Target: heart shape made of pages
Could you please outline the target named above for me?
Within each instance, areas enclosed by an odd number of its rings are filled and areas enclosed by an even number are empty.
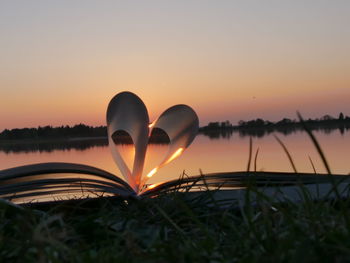
[[[150,125],[149,120],[148,111],[142,100],[136,95],[130,92],[121,92],[112,98],[108,106],[107,113],[107,127],[109,146],[111,150],[113,158],[123,175],[131,187],[138,193],[149,177],[156,173],[159,168],[169,163],[181,154],[193,141],[198,131],[199,123],[198,116],[192,108],[186,105],[181,104],[170,107],[160,115],[158,119]],[[168,152],[159,165],[152,170],[145,178],[142,178],[144,164],[150,133],[150,129],[159,129],[166,133],[170,140]],[[132,171],[127,165],[116,145],[121,139],[120,133],[126,133],[131,137],[135,150]]]

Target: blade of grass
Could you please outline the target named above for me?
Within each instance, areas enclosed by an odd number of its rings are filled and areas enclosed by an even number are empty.
[[[257,149],[254,160],[254,172],[258,171],[257,170],[257,159],[259,151],[259,148],[257,148]]]
[[[297,112],[297,115],[302,126],[307,133],[311,139],[319,154],[322,160],[326,170],[327,170],[328,174],[332,174],[331,171],[330,167],[325,156],[325,155],[322,150],[321,147],[316,138],[311,131],[307,126],[304,120],[299,112]]]
[[[274,135],[275,138],[281,146],[286,154],[294,171],[296,173],[298,173],[295,165],[291,155],[288,150],[286,146],[284,144],[277,136],[278,135]]]
[[[314,165],[312,160],[310,156],[308,156],[310,162],[312,166],[313,170],[315,174],[317,173]]]
[[[250,137],[249,142],[249,154],[247,166],[247,172],[251,171],[250,170],[252,155],[252,137]]]
[[[156,204],[153,204],[154,206],[163,217],[177,230],[180,234],[185,235],[184,229],[183,231],[170,217],[167,213]]]

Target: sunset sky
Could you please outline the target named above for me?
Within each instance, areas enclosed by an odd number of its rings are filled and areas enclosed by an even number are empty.
[[[132,91],[142,98],[149,110],[151,119],[155,118],[165,109],[175,104],[184,103],[194,108],[198,114],[202,125],[212,121],[228,120],[234,122],[260,117],[271,120],[278,120],[284,117],[295,118],[297,109],[306,117],[318,117],[328,114],[336,116],[341,112],[350,116],[350,1],[265,1],[208,1],[204,0],[148,1],[32,1],[0,0],[0,132],[6,128],[36,127],[40,125],[70,125],[82,122],[91,125],[104,125],[106,108],[109,101],[116,93],[127,90]]]

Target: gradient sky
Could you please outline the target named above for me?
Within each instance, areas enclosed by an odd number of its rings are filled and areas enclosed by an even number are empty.
[[[337,117],[340,111],[350,116],[350,1],[266,1],[208,1],[204,0],[168,1],[62,1],[32,1],[0,0],[0,131],[5,128],[35,127],[39,125],[56,125],[82,123],[93,125],[105,125],[105,113],[108,102],[116,93],[126,90],[132,91],[142,98],[149,109],[151,119],[155,118],[164,110],[174,104],[183,103],[190,105],[197,111],[202,125],[215,120],[229,120],[234,123],[241,119],[246,120],[259,117],[275,121],[285,117],[295,118],[297,109],[306,117],[319,117],[328,113]]]

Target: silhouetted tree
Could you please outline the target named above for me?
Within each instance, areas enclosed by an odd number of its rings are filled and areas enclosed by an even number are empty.
[[[320,119],[326,121],[335,120],[333,119],[335,118],[330,115],[325,115]]]

